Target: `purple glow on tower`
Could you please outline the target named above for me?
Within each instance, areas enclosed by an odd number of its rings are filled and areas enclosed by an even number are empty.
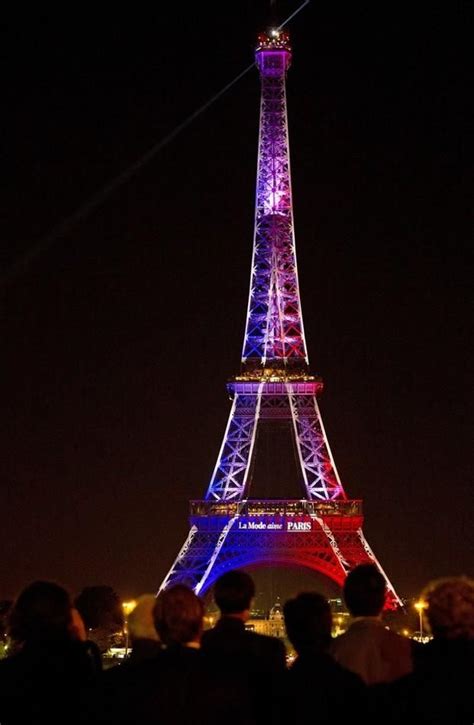
[[[250,290],[241,374],[232,379],[227,386],[233,402],[217,461],[204,500],[191,502],[190,532],[160,589],[179,582],[192,587],[196,593],[202,594],[220,574],[232,569],[253,565],[303,566],[319,571],[341,586],[347,572],[358,563],[375,562],[388,582],[390,606],[396,606],[400,601],[365,539],[362,530],[362,502],[348,500],[338,474],[323,425],[317,401],[323,381],[309,374],[299,294],[294,238],[285,81],[291,58],[288,34],[276,31],[259,36],[256,58],[261,80],[261,101],[254,240]],[[301,498],[284,500],[254,500],[250,496],[252,462],[256,454],[258,428],[262,420],[286,425],[295,442],[301,476]]]
[[[299,293],[294,238],[285,79],[291,60],[291,50],[287,33],[271,30],[271,34],[260,34],[256,54],[256,62],[261,76],[261,97],[255,221],[252,270],[246,328],[242,357],[244,363],[253,363],[252,367],[270,364],[283,368],[290,362],[300,361],[304,366],[308,361],[303,326]]]

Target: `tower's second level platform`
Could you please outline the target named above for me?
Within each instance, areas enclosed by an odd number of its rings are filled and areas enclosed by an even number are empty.
[[[287,366],[268,364],[264,366],[244,367],[241,373],[228,381],[227,388],[231,394],[255,395],[259,394],[269,396],[287,395],[290,393],[296,395],[316,395],[323,390],[323,381],[319,376],[311,375],[307,370],[307,366]]]

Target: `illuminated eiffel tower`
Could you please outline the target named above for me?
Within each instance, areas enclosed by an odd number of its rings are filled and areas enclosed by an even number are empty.
[[[220,574],[231,569],[255,565],[305,567],[322,573],[341,586],[347,572],[357,564],[374,562],[387,580],[388,596],[387,607],[395,607],[402,604],[363,535],[362,500],[348,500],[335,466],[318,408],[317,397],[323,386],[321,378],[310,375],[299,292],[294,233],[286,99],[286,75],[292,59],[288,33],[279,31],[259,35],[255,60],[261,77],[261,99],[255,223],[251,280],[241,371],[227,386],[233,402],[217,462],[204,500],[191,501],[189,535],[159,590],[181,582],[202,594]],[[257,430],[261,420],[271,422],[288,421],[294,434],[302,486],[302,498],[261,500],[249,498],[249,473],[254,455]]]

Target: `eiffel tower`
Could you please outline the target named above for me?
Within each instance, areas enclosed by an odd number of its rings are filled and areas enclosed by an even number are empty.
[[[321,378],[310,375],[299,292],[294,233],[286,98],[286,75],[291,62],[290,40],[286,32],[274,30],[258,36],[256,61],[261,81],[261,95],[255,224],[249,300],[240,374],[231,379],[227,386],[233,402],[223,440],[205,499],[190,501],[190,532],[159,590],[180,582],[192,587],[197,594],[203,594],[222,573],[231,569],[255,565],[304,567],[320,572],[341,586],[348,571],[357,564],[371,562],[377,566],[387,581],[387,607],[396,608],[401,602],[364,537],[362,501],[348,499],[338,474],[322,422],[317,397],[323,386]],[[298,499],[253,499],[248,496],[258,428],[262,421],[272,424],[287,421],[295,441],[303,496]]]

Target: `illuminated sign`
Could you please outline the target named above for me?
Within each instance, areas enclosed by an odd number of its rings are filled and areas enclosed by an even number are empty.
[[[287,521],[287,531],[310,531],[312,528],[312,521]]]
[[[254,530],[261,531],[265,530],[291,532],[308,532],[312,530],[312,520],[308,517],[303,520],[296,520],[280,517],[278,520],[258,517],[240,517],[237,522],[237,528],[240,530]]]

